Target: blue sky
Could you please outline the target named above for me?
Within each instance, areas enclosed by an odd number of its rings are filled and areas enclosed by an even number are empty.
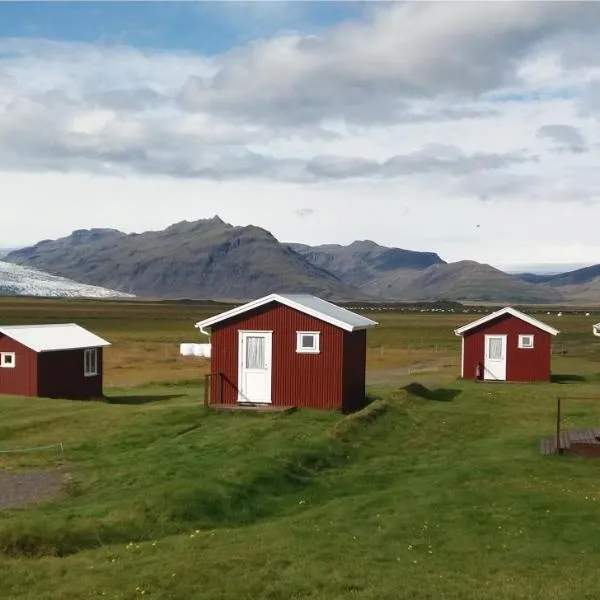
[[[164,228],[177,221],[220,216],[230,224],[263,226],[282,241],[345,244],[366,238],[388,246],[436,252],[447,261],[471,259],[507,268],[519,263],[597,263],[600,251],[597,229],[600,211],[600,2],[283,2],[0,2],[0,190],[10,190],[11,208],[0,218],[0,247],[22,246],[90,227],[111,227],[130,232]]]
[[[346,20],[360,18],[373,8],[373,2],[286,2],[278,0],[271,2],[190,2],[186,1],[176,2],[0,2],[0,37],[34,37],[57,40],[130,45],[141,48],[187,50],[209,55],[217,54],[254,39],[270,37],[282,30],[299,30],[305,33],[316,33]]]

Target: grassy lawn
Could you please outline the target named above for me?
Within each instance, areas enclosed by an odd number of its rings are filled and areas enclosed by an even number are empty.
[[[206,413],[201,406],[201,373],[208,369],[208,360],[178,356],[178,342],[199,339],[192,323],[219,308],[173,303],[0,302],[0,317],[5,321],[74,320],[115,342],[107,354],[108,402],[78,402],[0,397],[0,450],[63,444],[64,454],[57,447],[36,452],[0,454],[0,471],[15,473],[34,468],[60,468],[68,478],[60,499],[25,509],[0,511],[0,597],[4,600],[88,598],[227,599],[466,599],[593,598],[600,584],[597,563],[600,541],[594,525],[600,518],[599,462],[572,457],[543,457],[539,452],[539,439],[553,434],[556,395],[600,396],[600,342],[591,336],[591,320],[581,315],[543,318],[561,330],[552,367],[568,383],[538,384],[479,384],[457,381],[460,345],[452,329],[473,319],[473,315],[385,313],[374,317],[382,323],[369,337],[368,373],[371,393],[379,399],[352,417],[306,409],[287,414]],[[600,426],[600,402],[566,401],[565,425]],[[424,397],[403,389],[416,381],[430,390]]]

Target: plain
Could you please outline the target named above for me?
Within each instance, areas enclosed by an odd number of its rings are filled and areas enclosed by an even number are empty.
[[[178,355],[180,341],[203,341],[192,324],[225,306],[185,302],[1,300],[0,317],[3,323],[75,321],[114,342],[107,354],[107,401],[79,402],[22,398],[0,398],[0,471],[13,474],[33,468],[56,469],[66,477],[62,495],[51,503],[0,512],[0,596],[9,600],[85,598],[235,599],[582,598],[595,598],[600,580],[596,567],[600,541],[593,525],[600,517],[600,484],[595,460],[541,456],[539,439],[553,434],[556,396],[600,397],[600,342],[590,334],[598,315],[571,314],[539,316],[562,331],[554,343],[554,383],[524,385],[459,382],[460,341],[452,330],[478,316],[473,314],[389,310],[374,311],[380,326],[369,333],[368,377],[371,405],[352,416],[305,410],[284,414],[247,414],[206,412],[201,405],[203,373],[208,372],[208,360]],[[569,401],[564,423],[600,426],[600,407],[593,402]],[[63,447],[34,452],[4,451],[63,443]]]

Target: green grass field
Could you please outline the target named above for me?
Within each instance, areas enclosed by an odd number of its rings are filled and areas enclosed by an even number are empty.
[[[594,526],[600,519],[599,461],[566,456],[544,458],[539,452],[539,439],[553,434],[556,396],[600,397],[600,341],[591,336],[591,324],[600,318],[573,315],[541,317],[560,330],[552,368],[567,384],[475,384],[457,380],[461,343],[452,330],[474,318],[472,314],[376,313],[381,326],[369,334],[368,373],[370,395],[378,398],[363,411],[350,416],[307,410],[286,414],[248,414],[205,412],[202,406],[202,374],[208,370],[208,360],[178,356],[178,342],[199,340],[193,322],[223,308],[173,303],[17,301],[0,301],[2,322],[76,321],[115,343],[107,352],[107,403],[0,397],[0,472],[17,473],[34,469],[61,469],[67,479],[58,499],[26,508],[0,511],[0,598],[10,600],[62,600],[67,598],[281,600],[304,599],[579,599],[596,597],[600,581],[597,567],[600,539]],[[564,425],[600,426],[600,401],[565,401]],[[417,381],[430,391],[425,396],[408,393],[404,387]],[[35,452],[2,453],[9,449],[64,444]]]

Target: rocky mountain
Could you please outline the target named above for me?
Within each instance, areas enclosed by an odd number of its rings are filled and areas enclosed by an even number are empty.
[[[471,261],[464,261],[448,264],[433,252],[420,252],[381,246],[371,241],[357,241],[347,246],[325,245],[312,247],[300,244],[287,244],[305,256],[313,263],[329,270],[346,283],[372,295],[387,298],[399,298],[405,300],[461,300],[515,302],[558,302],[564,298],[559,292],[521,280],[516,276],[507,274],[490,266]]]
[[[595,280],[600,280],[600,264],[586,267],[563,273],[548,275],[541,275],[529,273],[520,274],[519,278],[527,282],[539,284],[544,284],[555,287],[590,284]]]
[[[410,300],[449,300],[514,303],[545,303],[562,302],[565,298],[559,291],[523,281],[491,266],[473,261],[460,261],[455,263],[435,265],[421,271],[413,271],[409,274],[405,273],[395,278],[383,278],[374,282],[375,287],[374,291],[386,296],[400,297]]]
[[[131,295],[104,288],[82,284],[65,278],[52,275],[33,269],[0,261],[0,296],[26,296],[59,297],[106,298],[120,298],[131,297]]]
[[[263,295],[274,291],[314,293],[326,298],[351,300],[365,298],[364,293],[344,283],[332,273],[313,264],[304,257],[276,240],[270,232],[255,226],[235,227],[216,217],[206,220],[178,222],[162,231],[152,231],[136,234],[128,234],[112,229],[79,230],[66,237],[55,240],[45,240],[31,247],[12,252],[4,259],[15,264],[31,266],[62,276],[89,284],[102,286],[138,295],[168,298],[205,298],[242,299]]]
[[[335,274],[343,281],[365,291],[370,288],[374,280],[387,277],[392,277],[400,271],[413,270],[419,271],[437,264],[446,264],[438,255],[432,252],[422,252],[381,246],[370,240],[354,242],[347,246],[333,244],[329,245],[309,246],[301,244],[288,244],[292,249],[306,257],[310,262]]]
[[[4,260],[16,264],[32,267],[88,284],[143,296],[168,298],[245,299],[258,297],[273,292],[305,292],[336,300],[479,301],[510,303],[557,303],[567,301],[600,301],[600,265],[558,275],[509,274],[490,266],[472,261],[447,263],[436,254],[381,246],[370,240],[357,241],[347,246],[330,244],[313,247],[297,243],[280,243],[270,232],[255,226],[237,227],[216,218],[177,223],[161,231],[127,234],[114,229],[79,230],[64,238],[43,241],[31,247],[10,252]]]

